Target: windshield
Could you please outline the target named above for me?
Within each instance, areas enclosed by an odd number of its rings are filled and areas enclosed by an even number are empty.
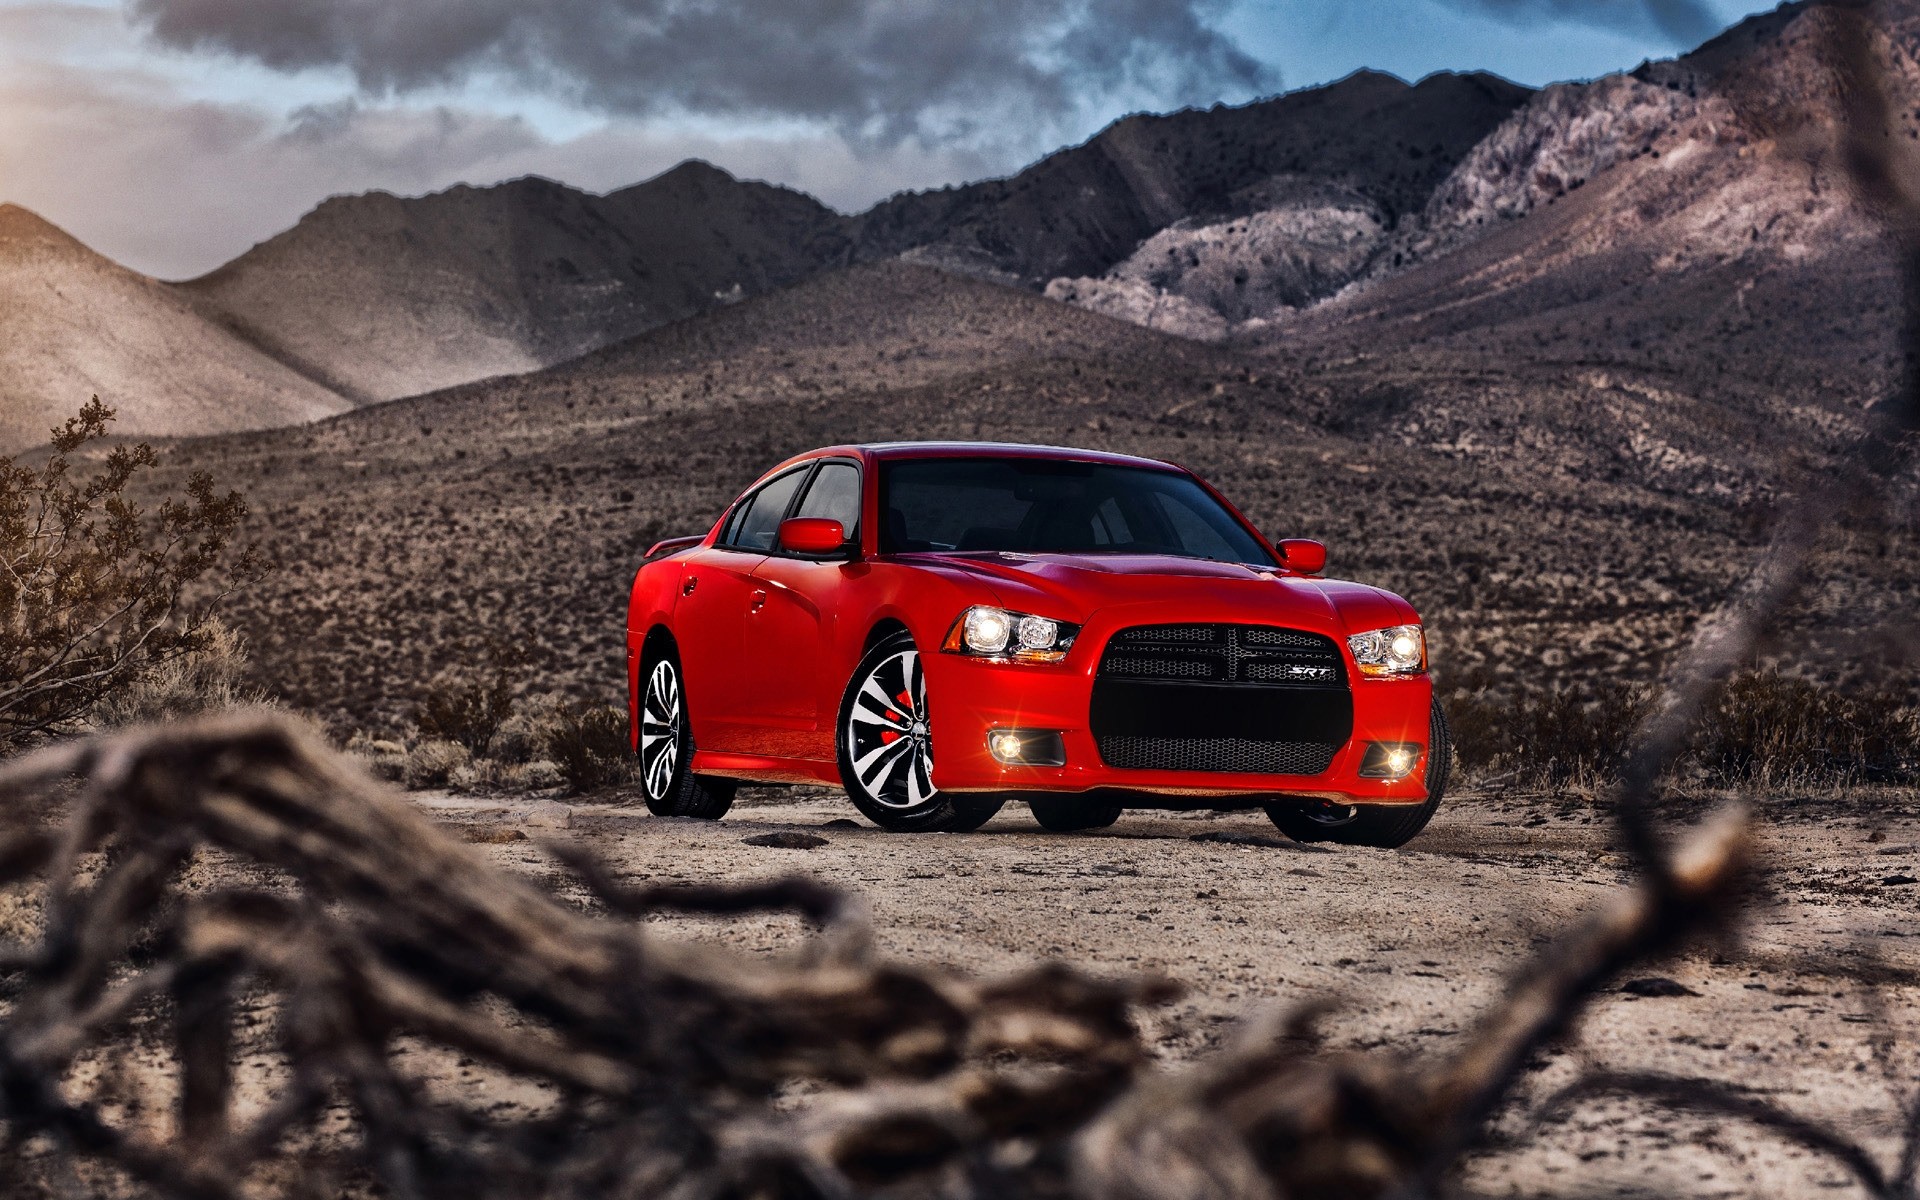
[[[1243,525],[1192,478],[1180,473],[1141,468],[1023,458],[958,458],[897,461],[883,464],[880,482],[884,521],[881,552],[937,551],[1073,554],[1117,553],[1167,555],[1272,567],[1275,560]]]

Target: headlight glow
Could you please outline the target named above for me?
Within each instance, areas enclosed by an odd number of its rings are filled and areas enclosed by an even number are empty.
[[[1425,671],[1427,664],[1423,629],[1417,625],[1403,625],[1351,635],[1348,639],[1349,646],[1363,675],[1376,677],[1413,675]]]
[[[983,606],[968,609],[963,619],[964,641],[968,649],[980,654],[999,654],[1007,649],[1012,628],[1011,615],[1001,609]]]
[[[994,606],[978,605],[966,609],[955,623],[942,647],[945,652],[1024,662],[1058,662],[1064,658],[1080,628],[1050,619],[1006,610]]]

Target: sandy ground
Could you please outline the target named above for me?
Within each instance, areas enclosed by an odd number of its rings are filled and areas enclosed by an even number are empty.
[[[1015,804],[975,835],[894,835],[866,826],[836,792],[747,790],[722,823],[652,818],[640,807],[576,804],[564,831],[530,823],[531,801],[422,796],[419,802],[505,864],[566,895],[580,892],[538,848],[540,839],[580,840],[630,882],[743,880],[801,871],[867,895],[885,953],[988,973],[1055,956],[1102,973],[1159,972],[1189,985],[1187,998],[1145,1016],[1144,1030],[1173,1068],[1220,1046],[1249,1009],[1333,997],[1341,1005],[1325,1026],[1330,1044],[1382,1053],[1441,1054],[1553,935],[1602,903],[1627,877],[1606,823],[1589,801],[1481,793],[1453,802],[1418,841],[1398,852],[1303,847],[1279,841],[1262,814],[1129,813],[1109,831],[1049,835]],[[1527,1110],[1590,1067],[1708,1076],[1864,1139],[1887,1164],[1898,1158],[1900,1096],[1917,1076],[1920,985],[1919,793],[1887,792],[1769,796],[1761,842],[1766,882],[1736,934],[1633,974],[1669,978],[1692,994],[1646,997],[1616,990],[1599,997],[1573,1038],[1533,1064],[1522,1098],[1499,1126],[1511,1144],[1480,1156],[1461,1181],[1468,1191],[1493,1195],[1845,1195],[1860,1191],[1842,1169],[1737,1124],[1680,1113],[1643,1101],[1585,1103],[1569,1120],[1529,1136]],[[767,953],[806,935],[794,919],[771,917],[731,923],[674,921],[670,935],[717,939]],[[743,838],[784,831],[814,834],[827,844],[806,850],[747,845]],[[1252,835],[1278,844],[1237,844],[1218,835]]]

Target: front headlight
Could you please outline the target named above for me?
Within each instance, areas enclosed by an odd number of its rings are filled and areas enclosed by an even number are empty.
[[[1030,662],[1057,662],[1064,658],[1079,630],[1079,626],[990,606],[973,606],[963,612],[952,628],[943,646],[946,652]]]
[[[1427,664],[1423,630],[1420,625],[1403,625],[1351,635],[1348,639],[1349,646],[1363,675],[1376,677],[1413,675],[1425,671]]]

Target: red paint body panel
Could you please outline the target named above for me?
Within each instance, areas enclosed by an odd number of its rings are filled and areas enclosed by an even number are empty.
[[[959,792],[1078,792],[1113,788],[1133,794],[1132,804],[1186,806],[1211,797],[1225,806],[1280,795],[1315,796],[1372,804],[1417,803],[1425,799],[1425,763],[1405,781],[1363,779],[1357,774],[1367,741],[1426,743],[1432,690],[1428,677],[1363,678],[1345,647],[1347,635],[1420,620],[1406,600],[1379,589],[1288,570],[1156,555],[1026,555],[953,552],[879,554],[877,466],[890,458],[1047,457],[1187,474],[1170,464],[1090,451],[955,443],[899,443],[822,449],[781,463],[761,479],[814,459],[851,460],[864,474],[857,556],[847,559],[717,548],[725,514],[695,548],[676,547],[640,568],[631,593],[628,625],[629,703],[638,693],[638,670],[649,637],[670,637],[682,660],[698,772],[766,782],[838,782],[834,731],[843,692],[877,626],[903,625],[914,637],[927,673],[937,788]],[[1332,638],[1345,658],[1355,714],[1352,738],[1320,776],[1286,776],[1109,768],[1102,761],[1087,724],[1096,670],[1108,638],[1123,627],[1166,623],[1265,625],[1312,631]],[[1014,663],[939,652],[961,612],[986,603],[1083,627],[1067,658],[1057,663]],[[985,735],[998,727],[1060,730],[1068,752],[1064,767],[1005,767],[988,755]],[[1206,487],[1280,562],[1285,558],[1211,487]]]

